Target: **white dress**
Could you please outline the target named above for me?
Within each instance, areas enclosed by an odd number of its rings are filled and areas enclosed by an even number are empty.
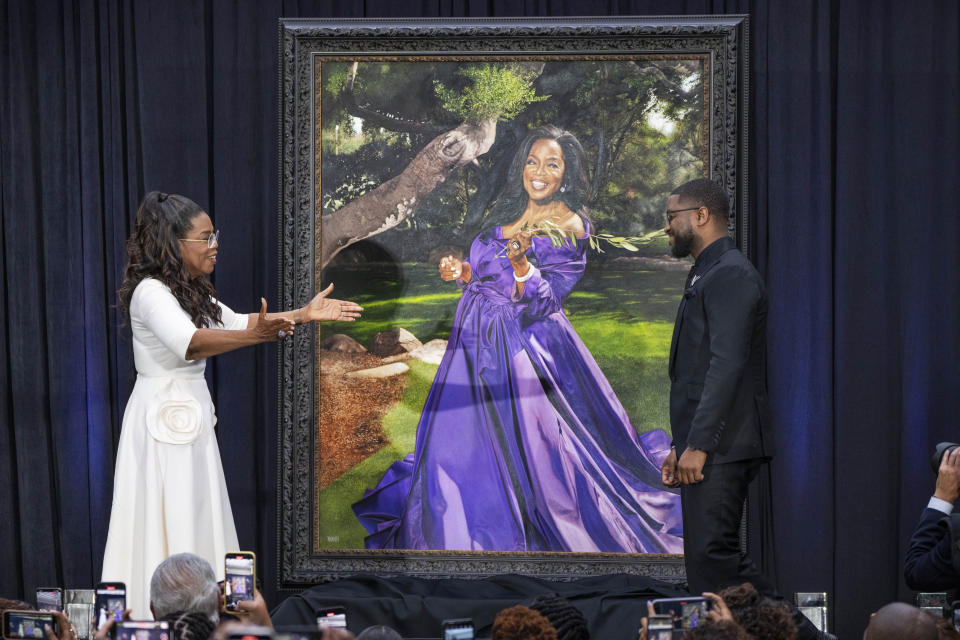
[[[224,553],[239,549],[214,428],[217,416],[204,378],[205,359],[185,360],[186,350],[197,328],[166,286],[156,279],[143,279],[135,289],[129,306],[137,380],[125,409],[115,469],[113,503],[102,572],[103,581],[121,581],[127,585],[127,606],[133,609],[133,619],[149,619],[149,585],[153,571],[167,556],[189,551],[209,561],[220,580],[224,577]],[[247,328],[248,317],[221,304],[222,326],[217,328],[236,330]]]

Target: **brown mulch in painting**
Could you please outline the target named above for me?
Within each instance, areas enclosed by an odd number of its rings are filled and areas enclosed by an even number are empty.
[[[320,419],[315,466],[318,491],[328,486],[341,475],[388,443],[382,427],[382,418],[401,399],[405,385],[406,376],[400,375],[382,379],[348,378],[343,375],[347,372],[381,366],[381,359],[368,353],[350,354],[324,352],[320,372]]]

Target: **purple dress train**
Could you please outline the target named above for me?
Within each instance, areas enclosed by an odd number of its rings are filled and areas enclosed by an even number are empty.
[[[555,248],[547,237],[534,237],[528,256],[537,269],[518,296],[500,227],[482,232],[473,242],[468,260],[474,273],[463,289],[446,351],[428,395],[417,430],[415,452],[392,465],[376,487],[352,507],[367,531],[366,548],[682,553],[680,497],[661,488],[659,468],[670,447],[669,437],[661,430],[638,436],[616,395],[562,310],[562,303],[583,273],[587,240]]]

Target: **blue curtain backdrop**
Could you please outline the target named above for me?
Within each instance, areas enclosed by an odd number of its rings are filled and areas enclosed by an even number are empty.
[[[751,197],[755,228],[753,253],[770,289],[769,338],[771,387],[780,454],[772,466],[775,546],[763,550],[775,563],[782,590],[829,590],[842,637],[859,637],[870,611],[895,598],[909,598],[900,570],[905,544],[934,483],[927,459],[935,442],[960,439],[960,302],[960,215],[960,124],[960,5],[953,0],[687,0],[477,0],[283,1],[185,0],[154,2],[8,0],[0,4],[0,195],[2,321],[0,407],[0,595],[30,599],[36,586],[89,587],[99,576],[113,485],[113,462],[122,410],[134,378],[129,336],[113,307],[135,204],[148,188],[186,193],[207,207],[224,233],[215,286],[234,308],[254,309],[261,295],[276,300],[277,108],[277,17],[306,17],[627,15],[749,13],[751,37]],[[256,550],[267,597],[276,599],[275,448],[276,402],[275,352],[268,346],[218,356],[209,365],[225,470],[242,546]]]

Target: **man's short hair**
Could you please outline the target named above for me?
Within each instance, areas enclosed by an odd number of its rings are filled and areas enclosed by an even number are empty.
[[[384,625],[376,625],[365,628],[357,637],[357,640],[402,640],[401,634],[392,628]]]
[[[936,618],[928,613],[916,607],[900,602],[894,602],[881,607],[871,618],[863,637],[867,640],[936,640],[941,637]]]
[[[714,217],[717,222],[722,221],[726,227],[729,215],[729,200],[723,188],[715,182],[706,178],[702,178],[687,182],[675,188],[670,194],[678,196],[682,203],[707,207],[710,216]]]
[[[191,553],[180,553],[169,557],[158,566],[152,576],[150,586],[150,599],[153,606],[154,615],[157,620],[176,612],[205,614],[215,623],[219,618],[219,589],[213,569],[207,561]]]

